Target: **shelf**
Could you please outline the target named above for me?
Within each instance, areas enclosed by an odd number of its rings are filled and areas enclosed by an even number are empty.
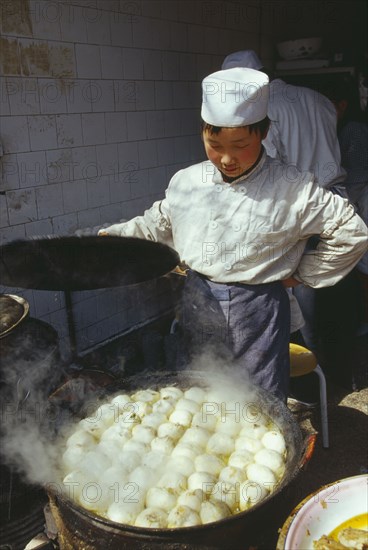
[[[331,74],[348,73],[353,77],[355,73],[355,68],[350,66],[347,67],[333,67],[311,68],[290,69],[288,70],[285,69],[281,70],[275,70],[274,73],[275,76],[308,75],[318,75]]]

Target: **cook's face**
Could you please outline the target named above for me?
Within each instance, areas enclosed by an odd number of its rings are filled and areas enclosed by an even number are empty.
[[[230,178],[235,178],[239,176],[251,167],[257,160],[261,151],[262,145],[262,137],[260,132],[254,131],[250,134],[248,127],[240,127],[236,128],[222,128],[218,134],[211,134],[207,129],[203,133],[203,139],[206,152],[208,159],[226,176]]]

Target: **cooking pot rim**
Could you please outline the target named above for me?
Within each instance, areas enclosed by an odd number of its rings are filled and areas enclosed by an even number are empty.
[[[7,329],[3,330],[0,334],[0,339],[5,337],[11,332],[28,316],[30,308],[28,301],[22,297],[17,295],[11,294],[1,294],[0,297],[2,296],[7,297],[11,299],[15,302],[19,304],[23,309],[21,314],[16,321],[13,322]]]
[[[50,498],[62,503],[90,521],[127,533],[146,535],[153,534],[164,537],[174,533],[189,533],[207,529],[214,529],[219,526],[226,525],[255,513],[260,508],[270,503],[276,495],[281,493],[293,480],[299,473],[303,465],[302,460],[309,438],[303,438],[299,425],[286,405],[279,399],[262,388],[254,388],[252,396],[264,399],[266,414],[274,407],[277,414],[271,416],[277,425],[279,421],[290,429],[283,432],[287,445],[291,446],[292,453],[287,460],[285,475],[273,491],[269,495],[246,511],[236,513],[228,517],[206,524],[195,526],[172,528],[148,528],[119,523],[102,517],[84,508],[67,496],[59,487],[57,491],[53,486],[45,486]],[[204,371],[184,370],[182,371],[161,371],[149,372],[149,376],[144,372],[116,381],[109,389],[112,394],[120,390],[153,389],[163,382],[168,383],[179,385],[180,381],[188,383],[193,377],[198,385],[202,382],[208,385],[208,373]],[[220,375],[219,380],[229,380]]]

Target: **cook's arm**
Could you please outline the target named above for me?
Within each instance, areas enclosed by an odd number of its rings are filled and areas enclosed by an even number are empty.
[[[102,229],[97,233],[101,236],[106,235],[133,237],[164,243],[169,246],[173,247],[172,236],[172,232],[168,201],[165,199],[160,201],[155,202],[152,207],[145,211],[142,216],[138,216],[126,222],[122,223],[114,224],[106,228]]]
[[[316,235],[320,238],[316,249],[305,251],[293,277],[307,285],[316,288],[334,285],[351,271],[368,249],[368,229],[364,222],[355,212],[353,206],[349,204],[347,200],[330,192],[310,182],[307,186],[306,191],[309,195],[304,202],[305,206],[304,216],[301,225],[302,237]]]

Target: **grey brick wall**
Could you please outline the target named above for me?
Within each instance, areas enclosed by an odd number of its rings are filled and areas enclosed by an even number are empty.
[[[260,44],[268,44],[271,30],[266,30],[261,42],[261,13],[259,0],[230,1],[202,0],[2,0],[0,59],[1,70],[0,87],[1,109],[0,136],[4,154],[1,160],[0,203],[1,245],[14,239],[40,235],[71,235],[79,230],[134,217],[162,196],[170,178],[178,169],[203,159],[204,154],[199,136],[200,81],[207,74],[220,67],[223,57],[232,50],[247,48],[260,49]],[[172,297],[166,285],[157,281],[140,287],[73,293],[73,299],[78,351],[82,351],[162,313],[172,306]],[[59,331],[63,353],[69,356],[68,331],[63,293],[2,288],[3,292],[22,294],[30,301],[31,315],[52,324]]]

